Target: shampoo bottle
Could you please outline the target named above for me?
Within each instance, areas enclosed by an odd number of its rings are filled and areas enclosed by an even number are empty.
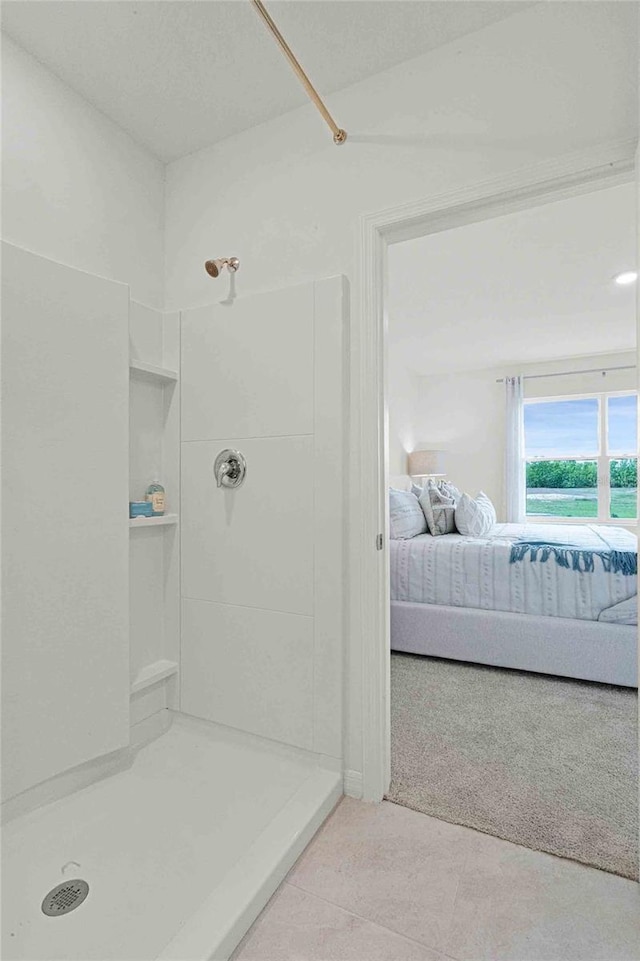
[[[156,479],[148,486],[144,500],[152,502],[152,516],[162,516],[165,512],[165,491],[163,486]]]

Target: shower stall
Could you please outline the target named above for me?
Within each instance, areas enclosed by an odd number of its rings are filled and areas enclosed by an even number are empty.
[[[348,290],[340,277],[257,294],[227,296],[227,270],[211,288],[211,305],[166,313],[132,300],[129,287],[3,243],[3,717],[3,958],[84,961],[192,961],[227,958],[342,793],[344,502],[348,471],[345,364]],[[157,477],[167,490],[165,515],[129,519],[127,507]],[[251,290],[250,271],[243,265],[243,280]]]

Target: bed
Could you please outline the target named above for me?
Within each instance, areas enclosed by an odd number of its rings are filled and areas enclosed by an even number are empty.
[[[434,537],[428,534],[390,542],[391,608],[391,649],[633,687],[637,686],[637,544],[635,536],[625,528],[600,525],[497,524],[481,539],[452,534]],[[557,545],[544,555],[538,543]],[[623,561],[633,557],[633,567]]]

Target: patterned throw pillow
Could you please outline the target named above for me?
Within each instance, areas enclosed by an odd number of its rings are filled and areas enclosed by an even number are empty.
[[[497,515],[493,504],[488,496],[482,490],[475,499],[463,493],[455,509],[455,524],[460,534],[473,537],[481,537],[488,533],[497,522]]]
[[[419,499],[420,505],[425,515],[429,532],[435,536],[454,533],[456,529],[455,520],[455,506],[460,493],[457,488],[445,481],[436,482],[429,480],[425,486]]]
[[[389,493],[390,503],[390,539],[408,539],[426,532],[427,526],[424,513],[417,498],[412,492],[390,489]]]
[[[456,505],[462,495],[462,493],[455,485],[448,481],[440,480],[437,484],[439,490],[446,495],[454,500]]]

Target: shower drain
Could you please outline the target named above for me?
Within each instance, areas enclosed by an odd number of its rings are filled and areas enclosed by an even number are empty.
[[[89,893],[89,886],[87,882],[81,879],[75,879],[59,884],[46,895],[41,906],[41,910],[46,916],[53,917],[69,913],[81,905]]]

